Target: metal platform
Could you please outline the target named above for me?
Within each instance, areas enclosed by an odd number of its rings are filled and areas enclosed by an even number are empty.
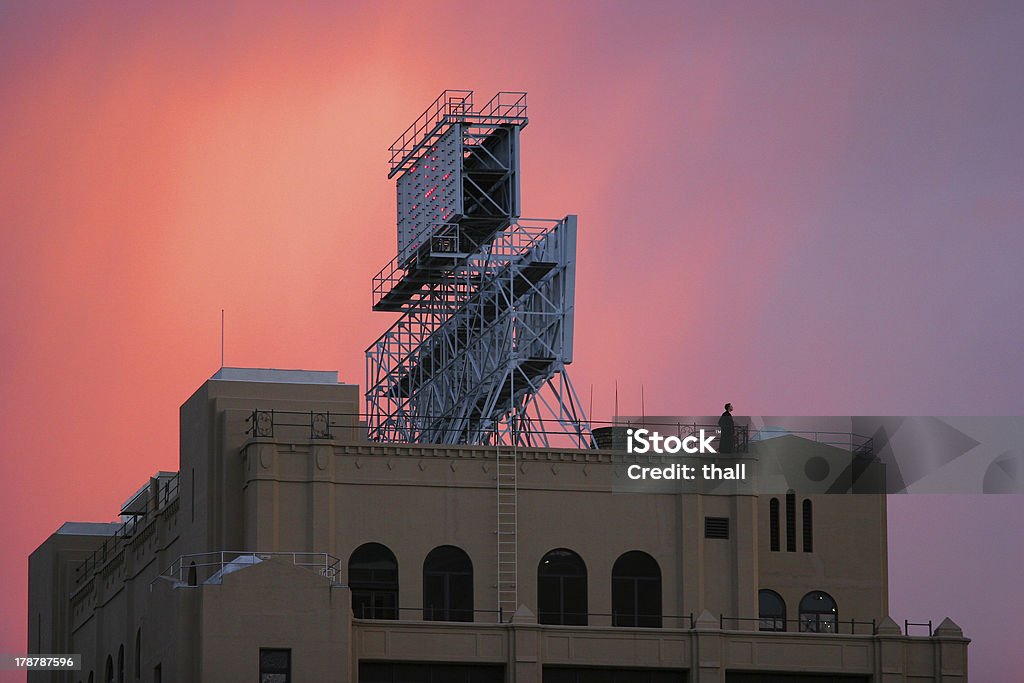
[[[368,433],[371,439],[394,442],[536,445],[552,445],[551,424],[564,425],[562,446],[593,447],[592,435],[565,369],[571,363],[575,280],[576,216],[555,220],[521,220],[519,204],[519,133],[527,123],[525,93],[499,93],[477,110],[471,91],[445,90],[391,147],[390,177],[398,177],[398,247],[396,256],[372,279],[372,309],[403,314],[366,352]]]

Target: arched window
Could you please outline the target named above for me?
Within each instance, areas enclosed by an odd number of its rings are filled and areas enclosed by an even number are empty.
[[[124,645],[122,644],[119,648],[118,656],[117,669],[117,683],[124,683],[125,674],[124,657]]]
[[[472,563],[468,555],[462,549],[449,545],[437,547],[428,554],[424,562],[423,571],[423,619],[429,621],[473,621],[473,572]]]
[[[761,589],[758,594],[759,604],[759,631],[786,631],[786,607],[783,598],[773,590]]]
[[[578,554],[565,548],[549,551],[541,560],[538,566],[538,623],[546,624],[587,625],[587,574],[585,564]]]
[[[138,628],[135,643],[134,672],[134,676],[136,680],[141,680],[141,627]]]
[[[348,566],[350,588],[352,596],[353,616],[357,618],[378,619],[398,619],[398,565],[394,555],[386,546],[376,543],[367,543],[358,547],[351,555]]]
[[[812,503],[809,499],[805,499],[802,504],[802,520],[803,552],[813,552],[813,526]]]
[[[838,616],[837,605],[832,597],[823,591],[813,591],[804,596],[801,600],[799,606],[800,631],[818,633],[833,633],[837,632]]]
[[[105,668],[104,683],[114,683],[114,670],[113,659],[111,655],[107,656]]]
[[[618,558],[613,566],[612,575],[612,626],[661,628],[662,624],[662,592],[660,568],[656,560],[646,553],[639,551],[629,551]]]
[[[90,671],[88,678],[88,683],[94,683],[94,675],[92,671]]]
[[[787,552],[796,552],[796,512],[795,493],[791,491],[786,494],[786,516]]]
[[[772,498],[769,505],[770,509],[769,535],[770,541],[770,551],[780,551],[780,506],[778,498]]]

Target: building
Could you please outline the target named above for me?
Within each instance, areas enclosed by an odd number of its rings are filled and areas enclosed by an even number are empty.
[[[264,682],[348,681],[688,682],[967,681],[967,640],[951,620],[912,636],[887,616],[885,495],[758,496],[753,494],[613,493],[613,451],[368,443],[358,419],[358,386],[338,383],[336,373],[225,369],[205,382],[181,407],[180,471],[158,474],[123,506],[121,524],[66,523],[29,557],[29,653],[81,653],[81,671],[30,672],[29,681]],[[510,456],[516,467],[516,515],[512,526],[498,520],[497,462]],[[515,612],[499,609],[499,542],[514,542]],[[829,449],[791,436],[793,448]],[[754,448],[742,458],[755,467],[759,456]]]

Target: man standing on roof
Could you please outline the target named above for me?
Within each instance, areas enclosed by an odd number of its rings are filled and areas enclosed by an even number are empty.
[[[734,406],[730,403],[724,405],[725,410],[717,422],[720,429],[720,444],[719,453],[733,453],[735,449],[734,426],[734,421],[731,414]]]

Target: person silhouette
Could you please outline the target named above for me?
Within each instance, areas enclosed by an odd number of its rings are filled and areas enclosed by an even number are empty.
[[[718,424],[720,431],[720,453],[733,453],[735,449],[734,422],[732,415],[733,406],[730,402],[724,405],[725,410],[719,419]]]

